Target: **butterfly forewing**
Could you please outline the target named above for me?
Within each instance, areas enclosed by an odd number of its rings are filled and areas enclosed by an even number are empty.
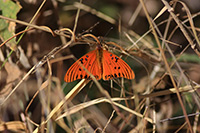
[[[89,74],[83,69],[79,63],[83,65],[89,72],[95,76],[97,80],[101,79],[101,68],[99,60],[97,56],[97,50],[94,50],[88,53],[83,56],[72,65],[68,70],[66,74],[64,79],[66,82],[70,82],[74,81],[78,79],[90,78]]]
[[[134,73],[127,63],[125,62],[120,58],[112,53],[107,51],[108,50],[103,50],[103,56],[102,60],[103,70],[103,74],[102,76],[104,80],[108,80],[114,78],[123,77],[129,79],[133,79],[135,77]]]
[[[86,79],[90,78],[90,74],[88,74],[85,70],[80,64],[81,64],[93,75],[94,75],[97,80],[101,80],[99,79],[103,78],[103,80],[110,80],[108,79],[123,77],[128,79],[132,79],[135,77],[134,73],[127,63],[125,62],[120,58],[112,53],[102,49],[103,48],[97,48],[97,49],[90,52],[83,56],[72,65],[67,72],[64,79],[66,82],[70,82],[74,81],[78,79]]]

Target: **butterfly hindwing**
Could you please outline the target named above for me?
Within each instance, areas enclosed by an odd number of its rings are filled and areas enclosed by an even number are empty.
[[[129,79],[133,79],[135,77],[134,73],[128,64],[125,62],[120,58],[112,53],[107,51],[108,50],[103,50],[103,56],[102,60],[103,68],[103,74],[102,76],[104,80],[110,80],[108,79],[123,77]]]
[[[99,60],[97,56],[97,50],[94,50],[88,53],[83,56],[72,65],[68,70],[66,74],[64,79],[66,82],[70,82],[74,81],[78,79],[82,79],[86,78],[84,79],[90,78],[89,74],[83,69],[79,63],[83,65],[87,70],[97,78],[97,80],[101,79],[101,75],[100,64]]]

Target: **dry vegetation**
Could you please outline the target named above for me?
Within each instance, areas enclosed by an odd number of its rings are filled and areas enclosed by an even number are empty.
[[[15,0],[14,2],[9,0],[0,0],[0,70],[0,132],[117,132],[163,132],[200,132],[199,116],[200,102],[199,98],[200,68],[200,43],[199,39],[200,23],[200,7],[199,0],[188,1],[144,0],[85,0],[81,1],[53,0],[42,1],[32,0]],[[128,63],[135,73],[135,79],[131,80],[121,78],[108,81],[98,80],[78,80],[71,83],[65,83],[63,79],[66,72],[73,62],[89,51],[93,50],[96,46],[96,41],[90,37],[85,37],[86,34],[91,34],[95,36],[101,36],[100,41],[107,43],[108,50],[119,56]],[[111,45],[115,43],[119,45]]]

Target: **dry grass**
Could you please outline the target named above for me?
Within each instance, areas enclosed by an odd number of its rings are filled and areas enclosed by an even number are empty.
[[[0,19],[5,20],[9,24],[10,28],[16,28],[16,33],[11,37],[6,39],[1,36],[2,43],[0,45],[0,63],[1,67],[0,72],[0,107],[0,132],[12,131],[19,132],[61,132],[176,132],[181,131],[196,132],[200,132],[199,115],[200,104],[199,96],[200,70],[199,59],[200,55],[199,26],[199,9],[194,9],[183,2],[179,1],[168,2],[164,0],[154,3],[151,1],[145,2],[141,0],[137,2],[121,1],[116,2],[112,1],[103,1],[59,2],[45,1],[42,3],[33,2],[24,4],[21,0],[22,9],[18,14],[17,20],[0,15]],[[101,41],[106,44],[108,49],[119,56],[129,64],[134,71],[136,76],[134,80],[120,79],[115,79],[110,81],[96,80],[91,74],[92,80],[81,79],[71,83],[65,83],[63,80],[64,74],[77,57],[81,57],[85,53],[95,47],[96,41],[87,35],[104,36]],[[17,40],[14,46],[12,40],[13,38]],[[27,8],[26,4],[34,8]]]

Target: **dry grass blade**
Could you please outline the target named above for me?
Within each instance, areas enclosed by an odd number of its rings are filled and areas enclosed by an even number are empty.
[[[7,40],[5,41],[1,44],[0,43],[0,47],[1,47],[12,39],[18,36],[19,35],[31,30],[33,30],[33,28],[29,28],[31,29],[27,29],[16,34]]]
[[[184,3],[180,1],[177,2],[179,2],[183,5],[185,10],[186,10],[187,16],[189,20],[191,26],[194,36],[195,39],[198,45],[200,46],[200,43],[199,38],[197,34],[196,29],[194,25],[194,23],[192,19],[192,16],[188,8],[185,3]]]
[[[26,127],[24,123],[20,121],[12,121],[10,122],[2,122],[0,125],[0,132],[4,132],[6,130],[10,130],[15,132],[26,131],[27,131]]]
[[[34,95],[27,107],[25,111],[25,113],[28,117],[28,110],[33,101],[40,91],[47,87],[50,81],[48,80],[47,80],[43,83],[42,84],[39,89]]]
[[[167,7],[168,11],[175,21],[179,27],[186,38],[191,46],[192,49],[193,47],[193,49],[196,53],[199,57],[200,55],[200,53],[196,50],[194,49],[195,47],[195,45],[194,45],[192,40],[187,32],[183,26],[178,18],[173,12],[173,8],[164,0],[162,0],[162,1],[166,7]]]
[[[73,97],[77,95],[84,87],[89,81],[84,79],[82,80],[68,93],[62,101],[60,101],[60,103],[55,107],[53,109],[49,114],[47,117],[47,119],[41,123],[41,125],[46,124],[52,117],[57,111],[61,109],[63,105],[73,99]],[[37,127],[34,131],[34,133],[37,133],[39,131]]]
[[[143,1],[141,0],[139,1],[143,4],[143,8],[144,10],[150,25],[152,28],[153,34],[155,38],[157,45],[158,45],[161,52],[162,57],[163,59],[168,72],[169,72],[169,75],[171,79],[173,86],[176,88],[177,92],[176,92],[181,106],[184,114],[185,116],[186,121],[190,130],[191,133],[192,131],[192,130],[190,122],[188,118],[187,113],[183,104],[183,102],[181,98],[180,93],[178,89],[173,76],[172,75],[171,70],[168,63],[166,59],[166,57],[160,43],[156,32],[154,28],[153,29],[153,25],[150,17],[145,6]],[[172,12],[172,8],[169,5],[165,0],[162,0],[162,1],[168,9],[168,12],[169,10],[170,14],[173,14],[173,18],[175,16]],[[186,38],[190,39],[189,36],[186,35]],[[176,17],[175,20],[176,21],[178,22],[178,20]],[[185,34],[187,34],[186,31]],[[184,31],[184,28],[183,29]]]
[[[90,13],[95,15],[98,16],[98,17],[103,19],[108,22],[112,24],[115,24],[116,23],[115,19],[112,18],[108,16],[107,15],[95,10],[95,9],[90,8],[90,7],[85,5],[81,3],[75,2],[74,5],[76,7],[79,9],[81,9],[85,11],[90,12]]]
[[[171,94],[174,94],[172,93],[176,94],[176,90],[177,92],[176,88],[170,88],[169,90],[165,90],[157,92],[156,92],[149,94],[143,95],[139,95],[140,98],[151,98],[156,97],[163,96]],[[200,86],[196,85],[198,86],[193,87],[190,85],[189,85],[182,87],[178,88],[179,90],[179,92],[190,92],[191,93],[197,91],[200,87]]]
[[[153,45],[149,43],[144,37],[152,31],[152,29],[151,29],[145,33],[141,36],[140,36],[131,30],[130,29],[128,33],[133,36],[137,38],[137,41],[132,44],[136,44],[141,41],[144,45],[152,51],[155,55],[159,57],[160,55],[160,53],[152,46]],[[126,50],[128,50],[132,48],[134,48],[132,47],[136,45],[133,45]],[[132,40],[131,42],[133,42]]]
[[[90,106],[95,105],[100,103],[105,102],[115,105],[120,108],[139,117],[144,119],[151,123],[153,123],[152,119],[149,118],[144,116],[141,114],[123,105],[116,102],[114,101],[120,101],[124,99],[122,98],[113,98],[109,99],[105,98],[98,98],[100,99],[96,99],[88,102],[85,102],[81,104],[75,106],[71,108],[66,112],[57,118],[57,120],[58,120],[69,115],[73,115],[72,114],[77,112],[81,110]],[[110,102],[111,101],[113,102]]]
[[[30,27],[40,30],[51,33],[54,37],[56,35],[54,34],[64,36],[70,38],[71,36],[61,34],[63,33],[57,32],[53,32],[49,27],[45,26],[40,26],[32,24],[22,21],[13,19],[0,15],[0,18],[3,19],[10,21],[15,22],[19,24],[20,24]],[[30,30],[28,29],[27,29],[25,30]],[[22,32],[24,33],[23,30]],[[19,34],[21,34],[20,32]]]
[[[161,10],[156,16],[153,20],[154,21],[158,18],[167,10],[166,6],[164,6]]]

